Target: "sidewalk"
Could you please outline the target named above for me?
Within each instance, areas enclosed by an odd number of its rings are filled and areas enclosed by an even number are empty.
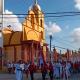
[[[0,74],[0,80],[15,80],[15,74]],[[41,80],[42,76],[41,78],[41,73],[37,73],[39,74],[35,73],[34,76],[35,80]],[[24,75],[24,79],[23,80],[30,80],[30,74],[28,79],[27,79],[25,73]]]
[[[0,74],[0,80],[15,80],[15,74]],[[80,80],[80,74],[73,74],[70,79],[67,80]],[[41,73],[35,73],[34,76],[34,80],[42,80]],[[30,75],[28,79],[26,77],[26,76],[27,75],[24,75],[24,79],[23,80],[30,80]],[[49,80],[49,76],[47,76],[46,80]],[[53,79],[56,80],[63,80],[61,79]]]

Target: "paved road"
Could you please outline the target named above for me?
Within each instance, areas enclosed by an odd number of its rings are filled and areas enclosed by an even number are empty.
[[[13,74],[0,74],[0,80],[15,80],[15,75]],[[74,74],[67,80],[80,80],[80,74]],[[35,72],[34,76],[35,80],[43,80],[41,78],[41,74],[39,73],[36,74]],[[26,78],[25,74],[24,76],[24,80],[31,80],[30,79],[30,77],[27,79]],[[49,77],[47,76],[46,80],[49,80]],[[56,80],[63,80],[61,79],[53,79]]]

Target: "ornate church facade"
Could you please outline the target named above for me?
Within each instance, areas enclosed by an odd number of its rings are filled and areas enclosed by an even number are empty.
[[[10,27],[10,25],[7,27],[3,29],[3,51],[4,55],[5,55],[3,60],[4,62],[7,61],[12,61],[17,62],[19,60],[24,60],[26,62],[38,62],[41,55],[43,59],[43,61],[46,61],[46,55],[47,45],[45,41],[45,37],[44,22],[44,15],[40,7],[37,2],[36,0],[34,4],[32,5],[34,6],[31,6],[28,12],[27,18],[26,16],[25,19],[22,24],[22,31],[13,31]]]

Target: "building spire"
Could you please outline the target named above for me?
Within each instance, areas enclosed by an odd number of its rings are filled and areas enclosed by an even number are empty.
[[[34,3],[37,4],[37,0],[34,0]]]

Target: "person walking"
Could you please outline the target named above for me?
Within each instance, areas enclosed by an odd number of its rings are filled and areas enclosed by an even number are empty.
[[[51,62],[49,64],[49,72],[50,80],[53,80],[53,66]]]
[[[41,70],[42,76],[42,80],[46,80],[45,79],[47,72],[47,66],[43,64],[41,64]]]
[[[23,80],[23,72],[21,66],[20,68],[21,61],[18,61],[15,65],[15,70],[16,80]]]
[[[54,74],[55,78],[59,78],[60,74],[59,73],[59,66],[58,62],[55,62],[54,67]]]
[[[65,64],[63,66],[63,80],[68,80],[69,70],[69,68],[66,61]]]
[[[27,80],[28,79],[29,69],[28,69],[30,65],[29,63],[25,63],[24,67],[26,76]]]
[[[65,72],[66,80],[68,80],[69,76],[70,76],[70,72],[69,71],[70,67],[68,63],[66,61],[65,68]]]
[[[29,67],[30,74],[31,80],[34,80],[34,76],[35,66],[32,62]]]
[[[11,63],[12,62],[8,62],[7,65],[9,75],[10,74],[12,70]]]

